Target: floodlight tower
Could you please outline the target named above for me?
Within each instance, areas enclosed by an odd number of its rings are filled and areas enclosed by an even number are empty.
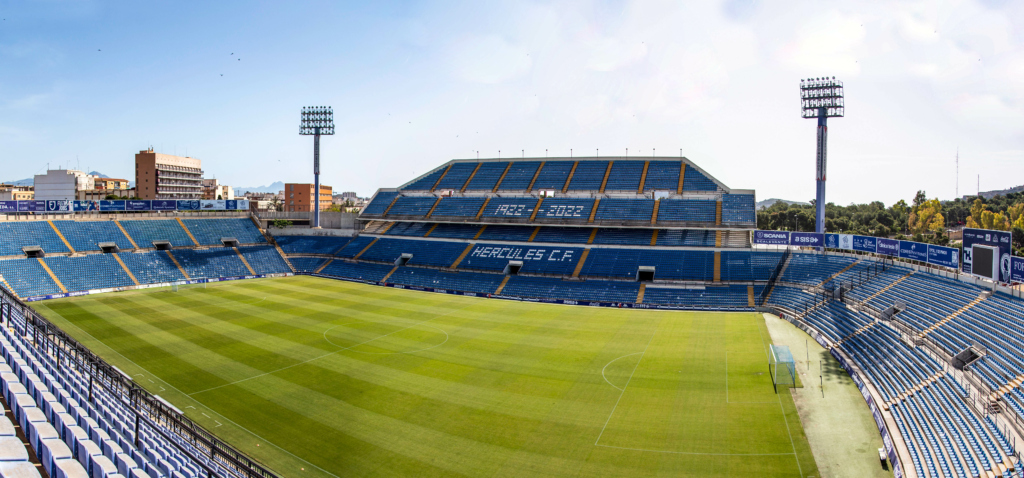
[[[842,82],[833,78],[819,78],[805,79],[800,82],[802,118],[817,118],[818,122],[817,133],[816,174],[817,187],[816,202],[816,220],[815,233],[825,233],[825,195],[826,173],[827,131],[827,117],[844,117],[844,92]]]
[[[313,227],[320,228],[320,202],[319,175],[320,171],[319,152],[320,135],[334,135],[333,110],[330,106],[320,106],[318,107],[303,107],[301,114],[300,135],[314,135],[314,219]]]

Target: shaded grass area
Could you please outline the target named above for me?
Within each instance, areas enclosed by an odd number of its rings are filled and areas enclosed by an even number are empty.
[[[834,357],[800,329],[774,315],[765,314],[765,320],[774,343],[790,346],[797,363],[798,373],[808,386],[793,390],[792,395],[804,426],[822,477],[853,477],[880,478],[893,476],[892,471],[881,467],[876,450],[884,445],[870,411],[859,390],[851,378]]]
[[[279,279],[239,281],[171,292],[159,289],[63,299],[35,305],[39,311],[153,392],[171,401],[197,422],[285,476],[595,476],[818,476],[818,471],[790,394],[775,394],[766,371],[767,328],[760,314],[676,312],[549,305],[416,292],[301,276]]]

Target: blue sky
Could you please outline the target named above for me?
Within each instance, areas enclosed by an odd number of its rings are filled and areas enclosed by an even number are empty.
[[[257,186],[277,181],[312,182],[312,139],[296,134],[301,106],[333,105],[338,133],[321,141],[323,183],[369,196],[377,187],[396,186],[452,158],[542,156],[584,155],[676,155],[682,153],[730,186],[757,190],[758,196],[805,200],[814,197],[814,121],[799,118],[798,81],[805,77],[835,75],[846,83],[847,117],[830,121],[828,199],[838,203],[908,200],[919,188],[946,200],[955,193],[954,156],[960,151],[960,194],[973,193],[980,173],[982,191],[1024,184],[1024,2],[763,2],[740,0],[717,2],[363,2],[0,2],[0,179],[20,179],[61,164],[132,178],[134,153],[151,145],[159,151],[202,158],[207,174],[235,186]]]

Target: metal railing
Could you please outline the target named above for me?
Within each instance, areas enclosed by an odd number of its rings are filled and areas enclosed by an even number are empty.
[[[68,367],[88,381],[90,401],[96,394],[105,393],[132,411],[135,417],[134,431],[135,447],[139,447],[140,427],[145,426],[165,439],[207,473],[207,478],[278,478],[278,475],[228,444],[172,407],[160,397],[152,394],[40,315],[5,289],[0,286],[0,320],[3,326],[11,328],[22,336],[26,345],[32,347],[53,362],[58,370]]]

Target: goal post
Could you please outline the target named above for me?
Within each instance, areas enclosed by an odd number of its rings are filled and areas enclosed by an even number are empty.
[[[788,346],[771,344],[769,347],[769,373],[772,379],[773,387],[777,394],[779,386],[796,387],[796,370],[794,360]]]
[[[171,284],[171,292],[179,292],[180,289],[195,288],[199,288],[206,289],[208,284],[205,281],[198,283],[189,284],[188,281],[176,281]]]

